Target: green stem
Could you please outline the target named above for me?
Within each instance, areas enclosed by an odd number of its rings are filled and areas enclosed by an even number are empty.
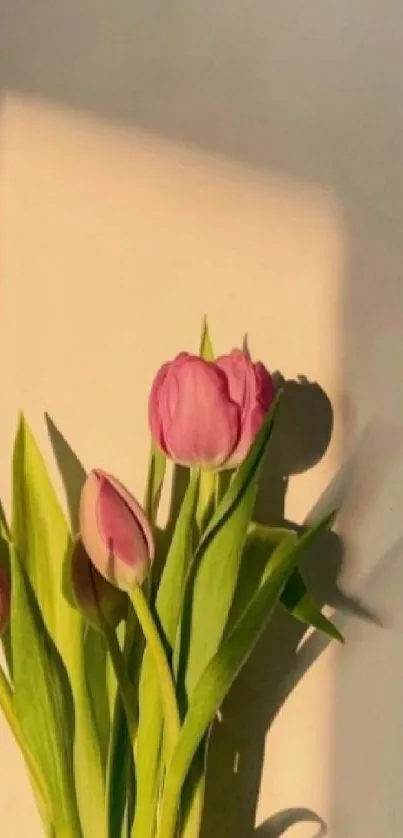
[[[217,479],[217,475],[216,471],[206,470],[200,472],[199,489],[199,493],[196,514],[196,521],[200,535],[204,531],[214,510],[215,504]]]
[[[154,620],[146,597],[140,586],[136,586],[131,594],[131,600],[152,656],[157,671],[165,724],[165,737],[166,759],[170,759],[180,732],[180,718],[174,682],[161,638]]]
[[[206,781],[206,776],[204,762],[200,757],[194,762],[188,778],[186,789],[191,799],[187,802],[185,793],[185,804],[187,803],[185,816],[181,831],[181,838],[199,838],[201,829],[205,795]]]
[[[177,821],[180,803],[181,789],[181,785],[182,779],[169,777],[169,785],[165,786],[162,801],[161,816],[158,833],[158,838],[175,838]]]
[[[116,678],[126,716],[131,742],[133,742],[137,728],[138,721],[137,706],[137,697],[128,675],[127,666],[124,654],[121,650],[115,631],[103,620],[102,627],[106,640],[112,664]]]

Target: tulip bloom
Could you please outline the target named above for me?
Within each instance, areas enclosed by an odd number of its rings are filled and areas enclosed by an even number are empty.
[[[4,567],[0,564],[0,637],[4,634],[8,627],[10,615],[11,592],[10,579]]]
[[[74,543],[71,555],[70,570],[70,578],[73,596],[77,606],[92,626],[97,629],[102,629],[102,619],[112,628],[115,629],[125,615],[127,607],[127,596],[117,588],[109,583],[99,572],[91,561],[80,538],[77,538]]]
[[[182,353],[174,360],[163,365],[156,376],[151,389],[149,405],[149,419],[152,436],[159,447],[167,456],[186,466],[198,465],[207,469],[230,468],[238,466],[246,456],[260,428],[274,397],[274,386],[271,376],[262,363],[253,363],[248,353],[234,349],[230,354],[221,356],[215,362],[208,362],[198,356]]]
[[[81,491],[79,515],[80,532],[84,547],[93,564],[102,576],[112,584],[126,591],[131,591],[136,584],[142,584],[148,574],[154,555],[154,542],[150,524],[142,508],[131,494],[113,477],[100,470],[93,470],[87,478]]]

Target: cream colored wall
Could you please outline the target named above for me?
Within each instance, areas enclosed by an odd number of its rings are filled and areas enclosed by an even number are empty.
[[[7,467],[18,408],[24,409],[51,464],[51,454],[42,416],[47,409],[87,467],[100,465],[116,473],[139,494],[144,482],[147,452],[146,399],[155,367],[182,348],[196,348],[203,313],[207,312],[218,351],[234,346],[248,330],[253,353],[291,378],[301,372],[320,383],[334,402],[336,421],[335,438],[320,466],[293,480],[288,498],[288,515],[300,521],[337,468],[339,453],[339,306],[344,254],[343,224],[332,196],[312,187],[266,176],[137,133],[94,122],[37,102],[7,97],[1,115],[1,319],[0,328],[1,408],[0,412],[1,492],[8,500],[9,484]],[[306,676],[284,708],[266,742],[269,756],[263,775],[258,823],[279,809],[295,806],[310,807],[326,820],[329,814],[329,748],[332,683],[332,651]],[[6,812],[6,838],[40,837],[40,829],[21,763],[3,722],[0,726],[0,812]],[[312,835],[312,825],[294,829],[295,837]]]

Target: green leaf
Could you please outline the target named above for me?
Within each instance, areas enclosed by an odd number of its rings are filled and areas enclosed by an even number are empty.
[[[102,633],[87,625],[84,638],[84,664],[88,696],[91,707],[91,712],[99,746],[102,766],[106,770],[111,722],[109,699],[107,685],[107,648],[105,638]]]
[[[162,732],[162,711],[159,686],[153,659],[148,648],[144,655],[140,680],[139,699],[140,721],[136,745],[136,762],[137,802],[133,835],[146,838],[146,829],[150,830],[150,836],[154,835],[153,818],[155,814],[160,780],[160,755]],[[187,488],[175,528],[159,586],[156,602],[156,608],[162,633],[169,649],[173,647],[182,609],[185,586],[191,553],[191,535],[198,491],[198,474],[193,474]]]
[[[125,819],[131,825],[134,793],[133,788],[134,778],[132,748],[121,695],[118,691],[115,698],[112,716],[112,726],[107,769],[107,792],[108,838],[118,838],[125,830]],[[160,533],[155,524],[167,465],[166,457],[152,440],[150,451],[147,481],[144,504],[149,519],[154,525],[157,544],[161,541]],[[124,654],[129,666],[132,683],[137,686],[141,659],[141,650],[139,646],[134,647],[137,623],[134,611],[130,610],[126,626],[126,636],[124,646]],[[157,727],[159,723],[158,717],[156,723]]]
[[[63,594],[65,583],[65,560],[71,545],[71,538],[66,520],[52,485],[43,459],[25,419],[21,417],[15,441],[13,460],[13,496],[12,535],[19,557],[39,606],[44,625],[61,657],[67,670],[74,697],[76,733],[74,751],[74,767],[79,799],[80,816],[85,833],[96,832],[98,838],[104,838],[106,826],[105,799],[105,781],[101,751],[97,735],[97,725],[87,687],[85,644],[85,625],[80,615],[71,605]]]
[[[249,530],[241,565],[238,581],[229,621],[226,631],[233,625],[251,597],[261,584],[261,579],[274,549],[290,533],[290,529],[278,528],[252,523]],[[333,639],[343,641],[342,635],[329,619],[323,614],[308,590],[299,569],[296,569],[291,575],[281,596],[281,603],[292,615],[296,619],[320,631]]]
[[[130,799],[134,794],[134,778],[133,759],[125,712],[121,701],[116,701],[111,734],[107,775],[108,780],[107,785],[108,838],[119,838],[123,833],[125,814]]]
[[[172,540],[169,548],[156,599],[156,608],[162,630],[168,645],[172,648],[174,643],[182,609],[186,580],[188,574],[192,548],[192,528],[199,487],[199,475],[195,472],[190,479],[174,531]]]
[[[207,317],[205,317],[203,321],[202,335],[200,345],[199,353],[201,358],[207,361],[214,361],[214,353],[208,326]]]
[[[298,620],[316,629],[327,636],[344,644],[344,637],[337,628],[322,612],[307,588],[300,571],[296,569],[291,576],[282,594],[281,601],[285,608]]]
[[[77,806],[73,770],[74,710],[69,678],[61,658],[44,624],[39,607],[27,575],[20,562],[17,552],[12,547],[11,556],[12,582],[12,602],[11,606],[13,659],[14,667],[14,707],[22,735],[44,777],[52,809],[52,818],[56,831],[77,838],[82,835]]]
[[[268,526],[252,522],[249,527],[238,576],[237,584],[225,633],[227,635],[231,630],[260,586],[262,578],[272,554],[282,540],[288,537],[293,531],[289,529]]]
[[[67,524],[50,482],[42,456],[25,421],[22,416],[14,445],[13,467],[12,537],[25,570],[31,583],[47,628],[63,656],[63,647],[66,643],[72,621],[77,625],[76,615],[67,603],[63,601],[61,594],[64,582],[64,562],[70,541]]]
[[[149,467],[145,500],[145,508],[147,515],[152,522],[155,522],[157,515],[167,464],[166,458],[162,451],[152,441],[149,463]]]
[[[51,825],[51,808],[48,794],[45,782],[37,763],[32,754],[22,734],[21,729],[15,711],[13,690],[1,666],[0,667],[0,707],[25,761],[27,767],[40,814],[44,824],[45,830],[50,831]]]
[[[190,695],[202,672],[219,647],[234,597],[243,550],[256,499],[259,478],[264,456],[271,438],[279,402],[277,398],[251,448],[247,457],[240,466],[210,521],[201,540],[195,556],[193,576],[189,581],[180,642],[179,665],[179,679],[184,680],[186,693]],[[205,619],[207,601],[208,605],[208,620]]]
[[[8,626],[2,636],[1,640],[4,656],[7,666],[8,674],[12,680],[12,658],[11,635],[11,620]],[[1,533],[5,532],[0,528],[0,563],[10,579],[10,542],[3,537]]]
[[[0,537],[7,541],[11,540],[11,533],[8,524],[6,515],[2,504],[0,500]]]
[[[239,672],[251,653],[267,623],[290,575],[295,569],[303,552],[320,533],[331,525],[334,514],[321,521],[298,539],[292,532],[286,539],[281,540],[265,570],[260,587],[202,674],[193,692],[189,707],[173,757],[167,771],[162,805],[159,838],[169,838],[173,835],[181,791],[193,758],[208,729],[211,722]]]

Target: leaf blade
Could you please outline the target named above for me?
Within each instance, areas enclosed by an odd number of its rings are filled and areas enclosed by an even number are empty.
[[[11,600],[13,632],[12,637],[14,672],[14,707],[22,735],[39,766],[45,779],[51,800],[53,822],[63,828],[70,826],[76,830],[77,837],[82,835],[73,777],[73,756],[74,718],[73,699],[67,672],[59,653],[46,628],[28,576],[21,563],[16,550],[12,549],[12,596]],[[26,637],[31,638],[28,649]]]
[[[189,696],[203,669],[216,652],[222,638],[232,605],[244,546],[257,495],[259,477],[264,457],[271,439],[279,403],[277,398],[267,416],[246,458],[240,466],[211,519],[202,537],[195,557],[193,577],[188,584],[193,587],[187,592],[187,610],[184,615],[185,630],[180,639],[181,647],[178,657],[180,661],[179,679],[184,681],[185,692]],[[206,626],[205,617],[205,602],[209,601],[209,620]]]
[[[304,550],[325,529],[330,526],[334,516],[332,515],[319,522],[298,540],[291,534],[278,545],[263,576],[262,584],[255,596],[203,672],[194,690],[190,704],[172,760],[167,773],[161,815],[161,827],[160,836],[168,835],[174,824],[181,790],[193,758],[214,716],[226,695],[233,681],[255,645],[273,610],[290,575],[296,567]]]
[[[249,529],[231,615],[232,625],[252,594],[260,586],[262,576],[274,550],[280,541],[290,533],[289,529],[273,527],[253,522]],[[300,570],[297,568],[291,575],[281,596],[281,602],[284,608],[297,620],[319,631],[332,639],[343,642],[343,637],[335,625],[325,616],[308,590]]]
[[[307,625],[314,628],[326,636],[339,642],[344,643],[343,636],[336,626],[325,616],[308,590],[303,578],[299,570],[295,570],[291,576],[282,594],[281,601],[284,607],[291,613],[294,618]]]
[[[214,353],[210,334],[207,317],[204,317],[203,322],[202,330],[202,334],[200,344],[199,353],[200,357],[207,361],[214,361]]]
[[[71,537],[66,519],[52,484],[42,455],[25,418],[21,415],[15,440],[13,458],[12,536],[20,561],[36,599],[44,625],[64,664],[73,690],[76,732],[74,751],[74,768],[79,794],[79,808],[84,830],[96,829],[99,838],[103,838],[106,822],[104,807],[104,776],[100,746],[97,737],[96,722],[87,688],[85,666],[85,624],[79,613],[73,608],[63,593],[65,589],[65,561],[71,547]]]
[[[159,759],[163,726],[163,719],[159,687],[151,652],[146,648],[141,671],[139,693],[139,714],[140,720],[136,745],[136,771],[138,794],[133,835],[142,835],[145,828],[144,824],[149,823],[156,805],[159,783]],[[161,579],[156,600],[156,608],[162,632],[168,647],[173,647],[181,613],[189,556],[189,539],[197,500],[198,484],[198,474],[193,474],[189,482],[176,524]]]

